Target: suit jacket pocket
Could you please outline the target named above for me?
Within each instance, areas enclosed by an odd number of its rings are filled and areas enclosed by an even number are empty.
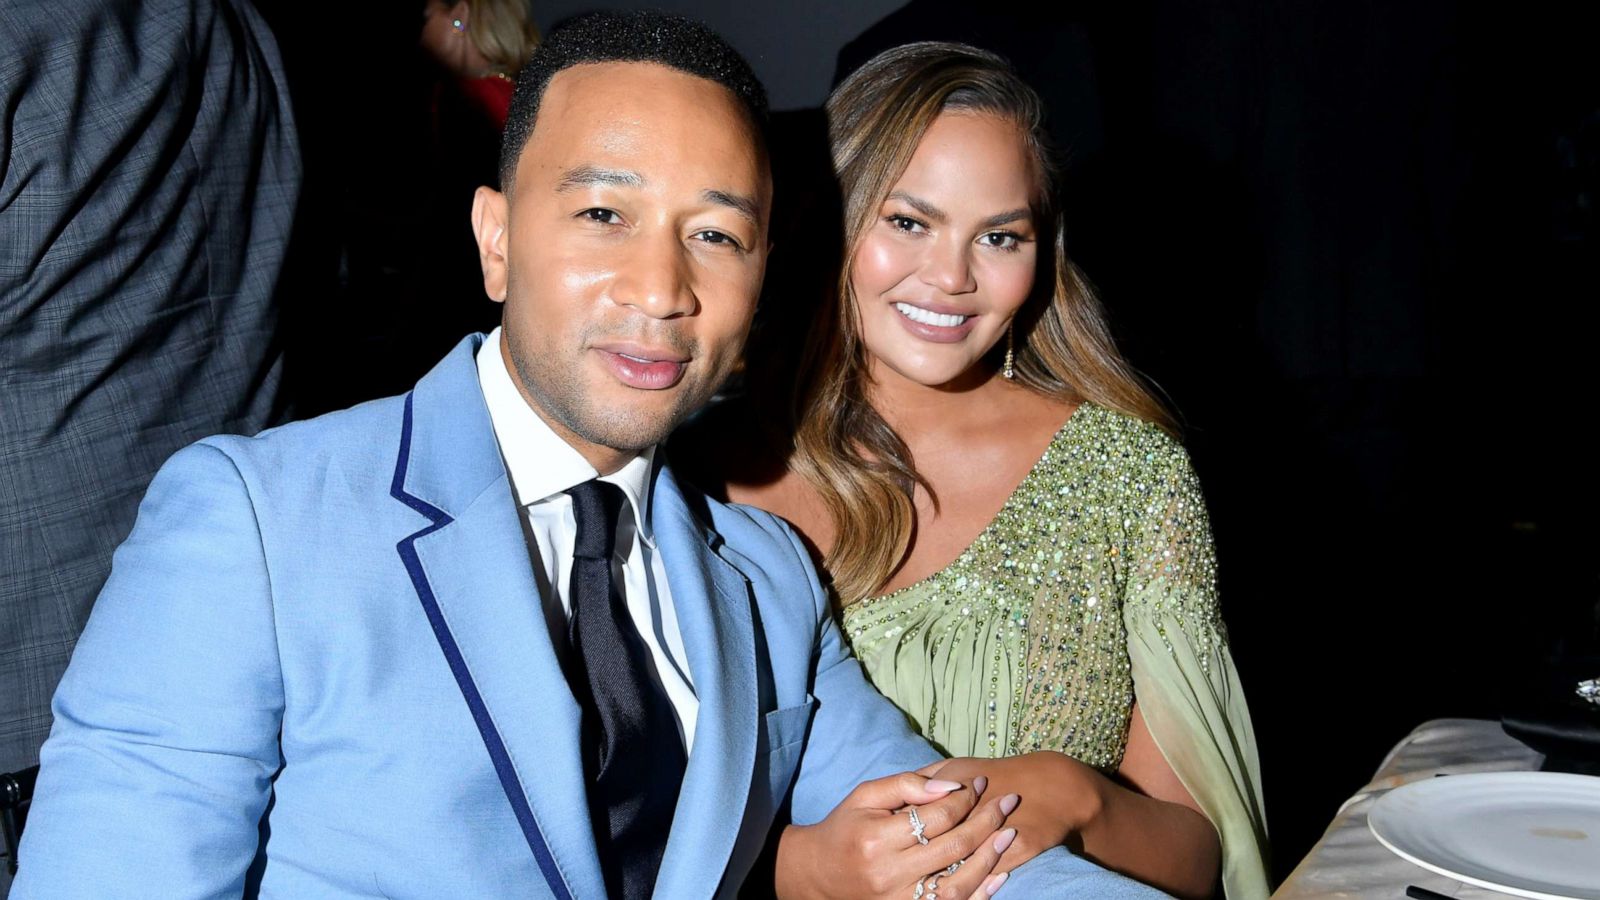
[[[766,713],[760,729],[748,811],[769,824],[783,805],[798,767],[816,703],[814,698],[808,694],[803,703]]]
[[[757,756],[771,754],[802,742],[807,732],[816,704],[815,698],[808,694],[802,703],[774,710],[765,714],[761,730],[758,737]]]

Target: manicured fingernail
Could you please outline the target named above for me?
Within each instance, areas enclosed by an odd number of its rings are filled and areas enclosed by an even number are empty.
[[[962,785],[960,783],[946,780],[936,779],[930,779],[925,785],[925,789],[931,792],[946,793],[961,789]]]
[[[1020,796],[1016,794],[1010,794],[1001,799],[999,807],[1003,815],[1009,816],[1016,808],[1020,800]]]
[[[986,776],[979,776],[975,777],[973,784],[974,791],[977,796],[981,796],[987,786],[988,782]]]
[[[1017,834],[1016,828],[1008,828],[997,836],[993,844],[995,852],[1003,854],[1006,850],[1013,842]]]
[[[989,878],[985,884],[984,889],[987,895],[992,896],[999,891],[1008,878],[1009,873],[1000,873]]]

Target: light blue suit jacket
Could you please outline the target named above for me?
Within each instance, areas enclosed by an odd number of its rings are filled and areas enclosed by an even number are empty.
[[[527,545],[476,378],[475,337],[465,340],[409,394],[244,438],[211,438],[175,454],[153,482],[54,700],[55,718],[21,852],[14,898],[155,897],[591,898],[604,896],[578,751],[579,712],[558,664],[528,559]],[[709,502],[660,470],[650,508],[699,703],[696,735],[658,880],[658,898],[708,897],[735,893],[767,840],[782,801],[791,789],[793,821],[818,822],[859,782],[937,759],[896,710],[867,684],[843,645],[807,556],[785,524],[761,511]],[[1020,869],[1005,895],[1144,896],[1144,889],[1057,850]]]

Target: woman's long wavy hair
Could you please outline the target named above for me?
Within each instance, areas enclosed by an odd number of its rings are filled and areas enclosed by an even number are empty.
[[[831,150],[844,210],[843,260],[832,303],[824,304],[808,341],[797,392],[795,451],[790,463],[822,497],[835,529],[825,563],[840,601],[847,604],[868,596],[882,586],[903,561],[915,527],[912,489],[922,483],[907,446],[869,403],[870,378],[851,281],[854,249],[876,221],[883,203],[907,167],[925,132],[940,114],[949,111],[991,115],[1016,123],[1038,166],[1034,212],[1043,238],[1034,290],[1015,318],[1014,381],[1035,391],[1070,402],[1088,401],[1151,422],[1175,434],[1176,422],[1116,349],[1101,305],[1086,278],[1064,253],[1061,215],[1055,204],[1056,171],[1042,124],[1043,106],[1037,94],[997,55],[958,43],[922,42],[894,48],[876,56],[839,85],[826,104]]]

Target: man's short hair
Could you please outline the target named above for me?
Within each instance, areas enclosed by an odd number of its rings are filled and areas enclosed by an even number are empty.
[[[642,62],[658,64],[719,83],[733,93],[748,116],[758,138],[762,139],[768,113],[766,91],[744,58],[718,34],[700,22],[681,16],[652,11],[605,11],[577,16],[554,27],[519,73],[503,136],[500,163],[500,178],[503,189],[509,190],[521,152],[533,130],[543,96],[553,76],[566,68],[587,63]]]

